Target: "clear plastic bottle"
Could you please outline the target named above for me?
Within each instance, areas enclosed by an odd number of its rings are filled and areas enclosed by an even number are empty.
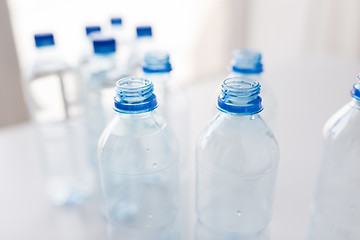
[[[263,80],[262,74],[263,72],[262,55],[259,51],[248,49],[235,49],[232,53],[231,67],[231,71],[228,77],[245,77],[250,78],[255,80],[261,84],[262,94],[262,99],[264,99],[264,111],[262,112],[262,116],[271,129],[274,131],[276,127],[276,114],[277,106],[276,99],[271,88],[267,82]]]
[[[182,223],[182,233],[189,233],[188,219],[189,211],[193,201],[190,197],[189,192],[191,188],[190,183],[193,184],[191,173],[189,157],[189,112],[187,108],[187,99],[184,93],[171,76],[172,66],[170,62],[170,58],[168,52],[157,50],[146,52],[143,67],[143,71],[145,78],[153,82],[159,106],[159,112],[164,118],[174,132],[179,142],[180,175],[181,185],[181,213],[180,220]]]
[[[196,228],[196,239],[219,240],[227,239],[238,240],[260,240],[268,239],[267,229],[271,216],[276,174],[279,157],[278,147],[275,138],[259,114],[262,110],[259,83],[251,79],[240,77],[228,78],[223,82],[220,95],[218,99],[218,108],[219,112],[214,119],[201,135],[198,141],[196,151],[196,209],[198,220]]]
[[[78,80],[78,76],[57,54],[53,35],[51,33],[35,34],[35,42],[37,49],[37,56],[28,76],[27,75],[26,84],[28,92],[28,102],[33,121],[35,122],[39,141],[46,168],[46,173],[48,177],[48,190],[50,198],[55,205],[74,205],[82,203],[91,190],[91,177],[88,164],[86,162],[84,141],[85,137],[85,133],[83,109],[79,103]]]
[[[89,63],[83,73],[84,91],[83,93],[86,110],[87,129],[88,137],[87,141],[89,157],[97,172],[97,158],[96,156],[98,140],[103,130],[107,124],[113,118],[114,114],[112,110],[113,102],[113,91],[116,81],[124,76],[122,71],[117,66],[117,60],[115,55],[116,51],[116,43],[114,38],[99,35],[93,36],[93,46],[94,54],[89,58]]]
[[[84,68],[86,64],[88,64],[89,59],[92,54],[93,51],[91,50],[93,49],[92,44],[92,36],[95,34],[99,34],[101,31],[101,27],[97,25],[93,25],[91,26],[86,26],[85,29],[86,33],[86,37],[83,41],[83,45],[82,46],[83,50],[82,50],[79,62],[79,69],[81,72],[82,68]]]
[[[353,88],[352,95],[353,99],[328,120],[324,129],[324,137],[323,156],[318,177],[313,210],[311,215],[308,235],[307,240],[360,240],[360,175],[359,171],[360,165],[360,130],[359,126],[360,120],[360,84],[356,83]]]
[[[154,240],[164,239],[168,240],[177,239],[177,232],[175,223],[178,210],[178,150],[176,141],[163,118],[156,113],[157,101],[153,91],[153,84],[149,80],[141,78],[125,78],[117,82],[116,89],[115,106],[116,116],[105,129],[100,139],[98,152],[102,185],[109,227],[110,239],[131,239]]]
[[[140,71],[141,72],[140,68],[144,60],[145,55],[146,53],[154,48],[153,43],[152,33],[152,29],[151,26],[139,26],[136,28],[136,32],[137,36],[132,45],[132,49],[129,57],[128,64],[129,67],[132,71],[133,76],[134,75],[138,75]]]

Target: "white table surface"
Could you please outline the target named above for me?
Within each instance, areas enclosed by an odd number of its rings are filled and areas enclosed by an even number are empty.
[[[270,225],[271,240],[304,240],[312,201],[318,163],[321,156],[322,128],[324,123],[334,112],[351,99],[349,92],[356,80],[356,75],[360,69],[359,61],[332,59],[309,59],[289,60],[280,65],[266,65],[264,79],[270,85],[277,99],[278,105],[277,127],[274,131],[279,144],[281,157],[279,165],[272,221]],[[0,187],[1,191],[0,204],[0,239],[18,240],[22,239],[33,240],[79,240],[106,239],[106,225],[104,219],[92,216],[88,210],[93,206],[88,204],[81,207],[71,207],[63,208],[53,207],[47,199],[44,191],[45,187],[41,164],[37,152],[37,144],[34,140],[34,133],[30,124],[24,124],[0,129]],[[190,116],[191,120],[191,145],[194,146],[197,137],[201,131],[212,118],[210,109],[215,103],[216,99],[212,99],[222,77],[218,75],[203,79],[190,86],[187,91],[191,108]]]

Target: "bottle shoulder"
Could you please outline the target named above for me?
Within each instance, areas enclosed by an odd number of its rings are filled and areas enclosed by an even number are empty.
[[[360,106],[359,101],[354,100],[344,106],[335,113],[326,123],[324,127],[323,132],[325,138],[330,140],[335,141],[344,137],[359,141],[360,143],[360,129],[358,126],[360,123]]]
[[[177,143],[174,137],[167,127],[165,123],[160,116],[153,116],[157,114],[138,114],[134,116],[124,114],[120,114],[114,118],[112,122],[107,126],[102,135],[99,142],[99,159],[102,167],[123,174],[147,174],[167,168],[176,162],[178,157],[178,152]]]
[[[260,116],[243,116],[239,118],[224,116],[221,112],[213,121],[210,125],[202,134],[198,141],[197,148],[197,161],[200,165],[218,172],[231,173],[248,177],[255,177],[266,174],[271,172],[275,172],[279,156],[279,152],[277,143],[273,135]]]

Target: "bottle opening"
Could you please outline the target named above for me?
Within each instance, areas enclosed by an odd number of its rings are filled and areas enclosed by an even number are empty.
[[[235,49],[232,53],[232,68],[234,72],[236,72],[246,74],[258,74],[262,72],[263,72],[262,57],[261,53],[255,50],[247,49]]]
[[[262,100],[260,96],[260,84],[255,80],[249,78],[241,77],[235,77],[233,78],[229,78],[224,81],[221,87],[221,92],[218,98],[218,109],[221,111],[232,114],[246,115],[250,115],[258,113],[263,110],[262,103],[261,105]]]
[[[155,94],[153,93],[154,89],[153,83],[149,80],[144,78],[139,78],[130,77],[118,80],[116,84],[116,93],[114,107],[115,111],[126,113],[139,113],[151,111],[155,109],[158,106]]]
[[[143,71],[146,73],[167,73],[171,71],[172,70],[172,66],[171,66],[169,54],[165,51],[150,51],[145,54],[145,55],[143,67]]]

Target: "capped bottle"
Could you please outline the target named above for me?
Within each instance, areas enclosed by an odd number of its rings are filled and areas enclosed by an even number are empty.
[[[79,102],[79,78],[75,71],[65,62],[61,58],[56,49],[53,34],[49,33],[35,34],[35,43],[37,50],[36,58],[32,67],[26,78],[26,86],[28,99],[28,103],[32,118],[35,124],[41,150],[41,156],[43,157],[47,179],[49,196],[52,202],[56,205],[74,205],[82,203],[91,191],[91,180],[89,166],[86,161],[84,140],[85,140],[84,108]]]
[[[86,64],[88,64],[89,59],[92,54],[92,48],[93,50],[92,43],[92,36],[93,36],[100,33],[101,31],[101,27],[97,25],[90,25],[85,27],[85,31],[86,35],[85,39],[81,42],[83,42],[82,50],[79,62],[79,70],[82,71]]]
[[[137,26],[136,31],[136,37],[132,44],[132,47],[128,62],[128,65],[134,75],[138,75],[139,71],[141,72],[141,66],[144,60],[145,55],[146,53],[154,48],[152,29],[151,26]]]
[[[233,77],[225,80],[222,85],[217,106],[219,111],[211,123],[202,133],[197,143],[196,152],[196,210],[198,222],[196,228],[196,239],[220,240],[224,239],[253,240],[268,240],[267,228],[271,217],[275,181],[279,154],[277,143],[272,133],[259,114],[263,109],[260,95],[260,84],[254,80],[242,77]]]
[[[314,203],[310,221],[307,240],[351,240],[360,239],[360,175],[359,171],[360,165],[360,128],[358,127],[360,122],[360,84],[358,83],[353,86],[352,94],[352,100],[331,117],[325,125],[323,133],[323,154],[318,176]]]
[[[191,223],[188,219],[192,209],[191,208],[193,201],[193,195],[188,193],[193,187],[193,181],[191,181],[194,176],[192,169],[190,169],[189,148],[189,114],[186,96],[184,92],[173,78],[171,74],[172,70],[172,66],[169,55],[166,51],[156,50],[146,52],[143,66],[142,66],[144,77],[154,83],[154,89],[159,105],[159,112],[164,118],[167,123],[174,132],[179,144],[180,174],[180,191],[181,195],[180,202],[180,209],[181,209],[179,218],[182,223],[182,233],[190,233],[189,229]],[[184,239],[189,237],[183,235]]]
[[[106,128],[100,138],[98,152],[103,193],[105,201],[106,213],[108,219],[110,239],[140,239],[145,240],[170,239],[177,239],[176,220],[178,212],[178,147],[174,136],[161,116],[157,114],[156,109],[158,105],[156,96],[153,92],[154,87],[150,80],[142,78],[126,78],[118,81],[116,85],[116,95],[114,101],[114,108],[116,115]]]
[[[234,49],[232,53],[231,68],[228,77],[243,77],[250,78],[255,80],[261,84],[261,95],[263,100],[264,109],[262,113],[262,116],[266,122],[271,128],[271,129],[275,131],[276,125],[277,103],[270,84],[266,81],[264,81],[262,74],[263,74],[263,70],[262,55],[260,51],[249,49],[244,48]]]

